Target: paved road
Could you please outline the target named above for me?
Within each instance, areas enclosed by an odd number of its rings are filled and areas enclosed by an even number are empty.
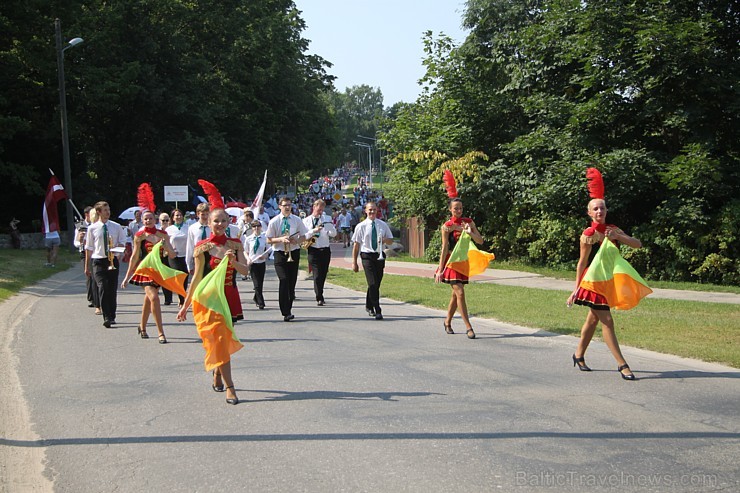
[[[466,491],[738,491],[740,446],[740,370],[628,348],[624,351],[640,380],[621,381],[605,345],[595,342],[587,355],[593,373],[578,373],[569,361],[576,339],[475,318],[478,340],[443,333],[441,312],[385,300],[384,322],[368,318],[363,311],[364,294],[330,286],[325,307],[314,306],[308,281],[299,281],[295,323],[283,323],[276,307],[276,284],[270,267],[267,288],[268,309],[260,312],[245,303],[248,321],[237,324],[237,332],[246,347],[233,357],[234,377],[242,404],[227,407],[223,394],[214,393],[202,365],[203,351],[192,323],[176,323],[172,306],[165,309],[168,346],[135,336],[142,291],[133,286],[120,294],[119,326],[107,330],[85,305],[81,275],[75,270],[61,273],[0,306],[0,333],[11,362],[0,368],[2,433],[0,440],[4,491],[105,492],[180,491]],[[242,282],[243,300],[249,298]]]

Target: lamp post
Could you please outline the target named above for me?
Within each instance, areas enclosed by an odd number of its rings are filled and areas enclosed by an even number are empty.
[[[358,146],[358,158],[359,156],[359,147],[366,148],[368,151],[368,160],[369,158],[368,167],[368,174],[372,180],[372,146],[369,144],[362,142],[357,141],[353,141],[354,145]]]
[[[64,51],[77,45],[83,42],[83,39],[78,37],[71,39],[66,46],[62,46],[62,42],[61,23],[58,17],[55,21],[56,47],[57,53],[59,95],[60,101],[60,112],[62,136],[64,176],[64,187],[68,197],[66,204],[66,213],[70,248],[74,249],[73,243],[74,241],[74,218],[72,208],[72,203],[73,195],[72,191],[70,157],[69,152],[69,142],[67,116],[65,80],[64,69]]]
[[[382,159],[382,150],[377,144],[377,139],[357,134],[357,137],[374,141],[375,147],[378,151],[379,155],[379,164],[380,186],[380,190],[382,191],[383,182],[384,180],[383,176]]]

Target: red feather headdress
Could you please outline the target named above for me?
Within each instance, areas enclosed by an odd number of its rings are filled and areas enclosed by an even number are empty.
[[[456,182],[454,176],[450,170],[445,170],[443,176],[443,181],[444,181],[447,194],[450,199],[457,198],[458,194],[456,187]]]
[[[594,168],[588,168],[586,172],[586,178],[587,176],[589,194],[592,199],[605,199],[605,189],[603,179],[601,174],[598,169]]]
[[[198,182],[203,189],[206,194],[208,198],[209,205],[211,210],[219,208],[224,210],[225,206],[222,196],[216,186],[209,182],[200,178]]]
[[[140,208],[142,213],[148,211],[154,213],[156,210],[156,206],[154,200],[154,196],[153,192],[149,183],[143,183],[139,185],[137,193],[137,203]]]

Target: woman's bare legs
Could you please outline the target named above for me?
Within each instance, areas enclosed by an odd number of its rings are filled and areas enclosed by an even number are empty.
[[[215,374],[221,376],[225,385],[226,389],[226,399],[238,399],[235,392],[234,385],[232,378],[231,373],[230,361],[225,363],[219,367],[215,370]]]
[[[613,318],[612,317],[610,311],[601,311],[597,313],[599,319],[602,324],[602,336],[609,349],[620,367],[627,364],[625,359],[622,353],[616,336]],[[620,372],[624,375],[630,375],[633,373],[628,368]]]
[[[158,287],[149,286],[145,286],[145,295],[146,295],[144,312],[146,309],[146,318],[148,319],[149,312],[153,314],[160,338],[164,336],[161,308],[158,291]],[[142,313],[142,318],[144,317],[144,313]]]

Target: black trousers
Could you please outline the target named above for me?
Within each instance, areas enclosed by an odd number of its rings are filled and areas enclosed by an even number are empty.
[[[97,286],[93,275],[86,278],[87,296],[88,302],[92,304],[96,308],[100,308],[99,294]],[[90,259],[89,271],[93,273],[92,266],[92,259]]]
[[[253,300],[257,306],[264,306],[265,302],[263,294],[263,287],[266,268],[266,263],[262,262],[263,263],[252,263],[250,266],[250,274],[253,282],[254,292]]]
[[[331,252],[330,247],[320,248],[308,247],[308,262],[312,269],[314,284],[314,289],[316,297],[316,301],[324,301],[323,293],[331,259]]]
[[[185,257],[176,257],[172,258],[166,257],[162,258],[162,262],[174,269],[178,270],[187,274],[188,272]],[[168,290],[163,287],[162,289],[165,303],[171,303],[173,298],[173,292]],[[190,278],[186,277],[184,283],[184,289],[187,290]],[[180,304],[183,304],[185,299],[182,295],[178,295]]]
[[[295,288],[297,281],[300,257],[300,248],[291,252],[293,262],[288,262],[288,253],[281,251],[274,251],[274,264],[276,273],[279,280],[279,304],[282,316],[287,316],[292,314],[292,307],[295,296]]]
[[[119,272],[120,271],[118,258],[114,258],[114,265],[115,269],[109,270],[109,263],[108,259],[92,259],[93,268],[92,272],[99,294],[100,307],[103,314],[104,321],[114,321],[116,317],[117,303],[117,295]]]
[[[361,253],[362,264],[368,286],[366,297],[366,310],[374,310],[375,313],[381,313],[379,302],[380,296],[380,287],[383,276],[385,264],[385,259],[379,260],[379,253]]]

